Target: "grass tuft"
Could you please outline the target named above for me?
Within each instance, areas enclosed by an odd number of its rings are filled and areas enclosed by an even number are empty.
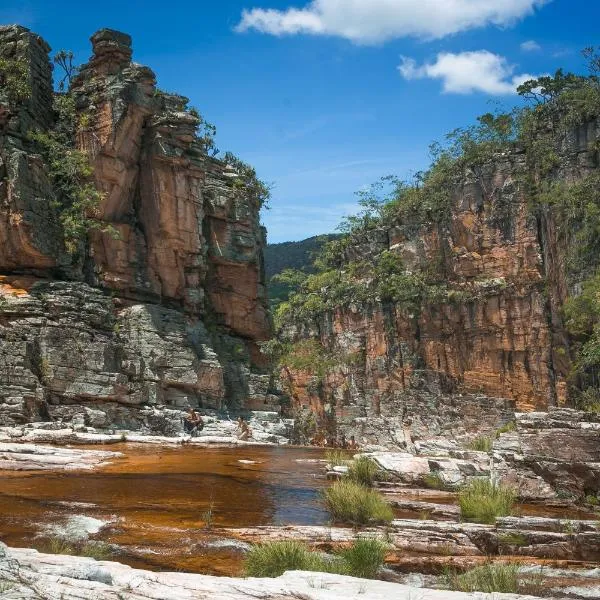
[[[365,578],[375,578],[383,565],[388,544],[380,540],[373,538],[358,538],[350,547],[341,551],[335,556],[325,556],[317,552],[311,551],[304,543],[293,540],[270,542],[254,546],[248,554],[245,564],[245,571],[247,576],[256,577],[278,577],[287,571],[299,570],[342,574]]]
[[[360,456],[350,464],[348,472],[348,478],[354,482],[368,487],[372,486],[380,470],[378,464],[372,459],[365,456]]]
[[[490,453],[492,449],[493,444],[493,440],[489,437],[485,436],[481,436],[472,440],[467,444],[467,448],[471,450]]]
[[[508,433],[516,430],[517,426],[516,421],[512,420],[514,421],[510,421],[502,426],[496,430],[495,435],[496,438],[499,438],[500,435],[504,433]]]
[[[390,505],[381,494],[374,490],[365,487],[352,481],[343,480],[335,483],[324,491],[324,496],[327,507],[334,520],[356,525],[377,524],[383,524],[391,522],[393,518],[393,511]]]
[[[341,551],[339,555],[343,564],[345,573],[352,576],[367,579],[374,579],[384,563],[385,557],[388,547],[386,543],[378,539],[374,538],[361,537],[356,540],[351,547]]]
[[[442,490],[447,490],[448,486],[441,476],[439,472],[435,471],[427,474],[423,477],[423,483],[427,488],[431,489]]]
[[[107,560],[113,555],[113,551],[109,544],[97,541],[72,541],[60,536],[45,539],[39,550],[44,553],[80,556],[91,558],[98,560]]]
[[[516,494],[513,488],[503,485],[498,485],[488,480],[477,479],[465,486],[459,493],[459,501],[462,518],[468,521],[490,524],[494,523],[497,517],[510,515],[516,500]]]
[[[476,567],[461,574],[453,573],[446,574],[446,585],[452,590],[471,593],[473,592],[496,593],[510,593],[515,594],[519,592],[519,564],[513,563],[490,563]]]
[[[287,571],[294,570],[319,571],[323,560],[315,553],[311,552],[305,544],[292,540],[281,541],[259,544],[253,547],[246,558],[245,569],[247,575],[253,577],[278,577]]]
[[[351,459],[352,461],[352,455],[345,450],[341,449],[331,449],[326,451],[325,456],[326,461],[331,467],[342,466],[346,466]]]

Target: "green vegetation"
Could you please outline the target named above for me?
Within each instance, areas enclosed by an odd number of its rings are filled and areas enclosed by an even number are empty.
[[[520,547],[529,545],[528,539],[524,535],[517,532],[509,532],[498,535],[498,540],[501,545],[509,546],[513,546]]]
[[[515,594],[519,592],[519,571],[520,565],[516,563],[488,563],[482,566],[476,567],[461,574],[453,573],[449,573],[446,578],[446,585],[449,589],[457,591],[468,592],[501,593],[511,593]]]
[[[29,99],[31,93],[31,89],[29,77],[29,66],[27,60],[23,58],[13,57],[12,58],[0,57],[0,88],[4,93],[9,103],[13,107]]]
[[[423,478],[423,483],[427,488],[431,489],[442,490],[446,490],[448,487],[446,483],[442,478],[439,472],[435,471],[425,475]]]
[[[349,523],[354,525],[383,524],[391,522],[393,518],[393,512],[391,507],[380,493],[349,480],[343,480],[335,483],[323,492],[326,505],[334,521]]]
[[[453,590],[471,593],[480,592],[494,594],[498,593],[529,594],[537,597],[544,595],[544,579],[543,568],[535,572],[526,574],[520,574],[520,563],[489,562],[462,573],[447,572],[445,578],[445,587]]]
[[[341,449],[328,449],[325,453],[325,459],[327,462],[327,464],[333,467],[338,466],[346,466],[352,459],[352,455],[348,451]]]
[[[368,487],[372,486],[380,470],[378,464],[371,458],[364,456],[360,456],[350,464],[348,472],[348,478],[354,482]]]
[[[479,436],[470,441],[467,445],[467,448],[471,450],[483,452],[491,452],[492,448],[493,442],[492,438],[487,436]]]
[[[432,166],[407,182],[392,176],[384,177],[368,190],[359,193],[360,213],[347,219],[340,228],[343,235],[324,244],[311,272],[303,268],[283,272],[278,279],[287,291],[294,290],[278,307],[274,318],[280,330],[290,324],[318,325],[332,311],[353,305],[365,307],[390,303],[405,319],[416,319],[426,306],[454,303],[466,303],[514,284],[511,280],[465,285],[451,270],[452,250],[448,244],[451,215],[461,182],[470,181],[479,185],[490,221],[507,241],[513,237],[518,203],[510,200],[523,192],[528,199],[530,223],[537,223],[541,238],[551,231],[561,256],[571,298],[564,307],[564,319],[572,343],[567,358],[575,364],[569,381],[571,397],[577,397],[581,407],[600,412],[600,226],[600,174],[576,166],[569,150],[574,129],[600,115],[600,55],[591,47],[583,52],[590,68],[587,77],[561,71],[523,83],[518,90],[526,105],[507,113],[488,113],[479,117],[475,125],[452,131],[442,143],[431,146]],[[493,183],[493,175],[500,161],[508,161],[517,171],[513,183],[516,194],[499,194]],[[393,229],[395,237],[414,242],[417,260],[404,261],[378,233]],[[545,294],[555,299],[561,296],[549,280]],[[598,151],[600,144],[590,141],[589,151]],[[579,180],[569,174],[580,171]]]
[[[228,165],[234,168],[238,175],[234,182],[234,187],[243,190],[249,200],[253,201],[256,208],[259,209],[267,206],[271,195],[271,187],[267,184],[259,179],[254,168],[230,152],[226,152],[221,159]]]
[[[384,562],[387,546],[384,542],[374,538],[361,537],[355,540],[351,546],[342,550],[336,556],[326,556],[310,550],[305,543],[291,540],[266,543],[254,546],[247,556],[245,565],[246,575],[253,577],[277,577],[290,570],[297,570],[336,573],[371,579],[376,577]]]
[[[371,579],[375,578],[383,565],[388,547],[386,543],[376,538],[358,537],[350,547],[343,550],[339,553],[342,565],[341,574],[345,574],[360,578]]]
[[[510,515],[516,500],[516,494],[513,488],[500,484],[496,484],[487,479],[476,479],[459,490],[459,503],[461,511],[461,517],[466,520],[480,523],[493,524],[497,517]]]
[[[246,574],[252,577],[277,577],[290,570],[318,571],[322,570],[323,560],[315,553],[311,552],[305,544],[297,541],[289,540],[260,544],[253,547],[246,558],[245,566]]]
[[[40,551],[51,554],[60,554],[80,556],[91,558],[98,560],[108,560],[113,554],[111,547],[107,544],[102,542],[85,540],[84,541],[70,540],[60,536],[55,536],[42,541]]]
[[[504,433],[508,433],[516,430],[517,426],[515,421],[510,421],[505,424],[496,430],[494,435],[496,439],[500,437],[500,435]]]
[[[280,303],[287,301],[291,292],[297,289],[302,282],[299,278],[307,276],[315,271],[313,263],[324,244],[339,237],[339,235],[323,235],[296,242],[287,242],[267,245],[264,252],[265,268],[265,273],[268,284],[268,294],[272,310],[276,310]]]
[[[92,179],[93,171],[86,153],[77,149],[75,142],[77,127],[77,117],[74,97],[71,93],[55,94],[54,105],[57,117],[56,126],[47,132],[34,131],[28,135],[44,158],[55,193],[55,199],[53,206],[57,209],[63,230],[66,250],[73,255],[79,250],[81,242],[92,229],[99,229],[116,235],[115,229],[98,220],[100,204],[104,196],[96,187]]]

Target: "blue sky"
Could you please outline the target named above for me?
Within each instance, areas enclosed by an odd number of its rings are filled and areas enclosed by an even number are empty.
[[[600,0],[312,0],[202,0],[186,3],[105,0],[93,3],[64,0],[58,5],[44,0],[3,0],[0,9],[0,23],[21,23],[45,37],[54,49],[72,49],[81,63],[90,56],[89,36],[100,27],[116,28],[134,36],[134,59],[156,71],[160,88],[184,94],[218,130],[217,145],[223,150],[230,150],[255,166],[260,177],[274,185],[271,209],[262,216],[272,242],[300,239],[334,230],[341,217],[356,210],[355,192],[388,173],[405,177],[428,165],[428,145],[456,127],[470,124],[476,116],[497,106],[507,108],[519,101],[511,91],[524,76],[552,72],[559,66],[580,72],[584,67],[579,52],[585,46],[599,44]]]

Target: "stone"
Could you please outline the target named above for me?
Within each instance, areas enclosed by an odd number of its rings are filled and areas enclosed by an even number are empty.
[[[405,585],[380,581],[367,580],[332,574],[295,571],[286,573],[279,578],[267,579],[248,578],[244,579],[175,573],[155,573],[131,568],[122,564],[64,555],[44,555],[31,550],[7,548],[2,545],[0,549],[6,554],[0,563],[0,573],[4,579],[15,583],[4,594],[7,600],[44,598],[77,598],[81,600],[113,600],[118,597],[127,600],[177,600],[197,598],[216,598],[232,600],[247,600],[261,598],[267,600],[302,599],[311,600],[344,600],[357,597],[367,600],[381,600],[392,597],[398,600],[411,600],[416,597],[423,600],[492,600],[492,595],[415,588]],[[532,600],[532,597],[508,594],[493,594],[494,600]]]
[[[79,71],[71,86],[77,113],[76,146],[90,158],[95,186],[104,195],[94,217],[101,225],[80,242],[79,255],[87,257],[85,262],[67,253],[56,207],[57,198],[41,156],[24,139],[32,126],[44,132],[54,125],[52,70],[45,41],[24,27],[0,27],[0,55],[27,60],[32,96],[12,107],[0,92],[0,147],[0,424],[15,424],[44,419],[81,427],[120,428],[169,435],[180,434],[182,410],[192,407],[223,410],[265,409],[277,412],[280,402],[257,344],[271,336],[262,257],[266,234],[259,221],[259,207],[243,186],[237,185],[230,166],[208,155],[196,133],[199,118],[187,109],[187,98],[158,91],[152,70],[132,62],[132,41],[130,35],[105,28],[92,35],[93,56]],[[275,421],[266,437],[278,438],[286,427]],[[165,408],[158,414],[148,407]]]

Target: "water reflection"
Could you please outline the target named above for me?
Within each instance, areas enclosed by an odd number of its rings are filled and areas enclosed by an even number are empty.
[[[140,567],[160,569],[177,569],[224,574],[239,571],[241,549],[235,545],[224,543],[219,534],[219,527],[237,527],[274,524],[325,524],[328,517],[320,502],[319,489],[324,485],[319,464],[301,461],[320,457],[317,451],[306,449],[262,448],[219,449],[184,448],[156,448],[144,446],[122,446],[125,457],[97,472],[29,473],[8,473],[0,475],[0,539],[12,546],[36,546],[49,529],[64,530],[72,515],[85,515],[111,523],[94,538],[116,544],[121,548],[118,560]],[[212,508],[215,528],[206,532],[204,513]]]

